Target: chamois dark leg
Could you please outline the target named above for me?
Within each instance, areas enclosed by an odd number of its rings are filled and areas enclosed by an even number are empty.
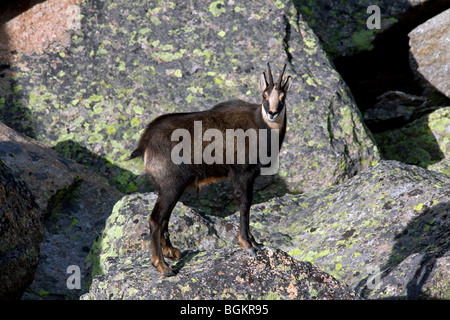
[[[167,242],[164,236],[164,229],[167,229],[168,222],[172,211],[178,200],[179,196],[178,194],[170,194],[170,192],[160,192],[154,208],[150,216],[149,222],[151,233],[151,249],[152,263],[162,275],[166,277],[176,275],[164,260],[161,245],[167,248]]]
[[[250,254],[255,255],[257,250],[261,249],[262,246],[256,242],[250,231],[249,223],[250,215],[250,208],[252,203],[253,191],[254,175],[248,173],[240,174],[236,173],[231,175],[230,177],[234,195],[240,212],[240,223],[238,235],[238,240],[242,247]]]
[[[163,256],[172,260],[178,260],[181,256],[181,251],[178,249],[173,247],[171,243],[168,230],[169,220],[170,219],[166,219],[163,221],[161,238],[160,238]]]

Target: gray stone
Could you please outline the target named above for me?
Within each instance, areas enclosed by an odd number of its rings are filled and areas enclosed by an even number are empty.
[[[417,78],[421,80],[422,86],[429,91],[434,92],[437,90],[448,98],[450,98],[450,80],[448,76],[450,72],[450,30],[449,26],[450,16],[450,8],[417,27],[409,33],[410,42],[410,61],[411,67]]]
[[[38,259],[40,250],[40,244],[43,238],[44,231],[39,208],[32,194],[24,182],[19,179],[14,177],[10,169],[0,159],[0,270],[0,300],[5,300],[20,299],[27,286],[33,281],[38,263]]]
[[[144,254],[122,257],[117,260],[111,260],[111,267],[106,275],[95,277],[88,294],[81,296],[81,300],[118,300],[155,299],[162,300],[185,299],[189,300],[234,299],[270,299],[335,300],[358,300],[357,294],[350,289],[326,273],[321,271],[309,263],[297,261],[282,251],[268,248],[259,251],[256,257],[249,256],[240,249],[230,247],[211,251],[191,251],[173,268],[180,271],[176,276],[168,279],[162,279],[158,272],[153,268],[149,256]]]
[[[386,298],[390,299],[449,298],[448,273],[450,241],[449,226],[450,176],[393,161],[383,161],[336,187],[332,187],[305,194],[294,195],[290,194],[266,202],[253,205],[250,223],[255,238],[266,246],[278,248],[287,252],[302,263],[309,262],[355,290],[361,297],[375,299]],[[162,281],[150,262],[150,241],[147,219],[156,199],[156,194],[150,193],[127,196],[117,203],[102,232],[93,247],[89,258],[95,277],[88,296],[93,299],[97,297],[103,299],[112,293],[114,298],[136,298],[142,283],[136,283],[141,273],[146,273],[147,286],[153,288]],[[173,245],[186,253],[201,253],[209,257],[227,252],[237,244],[239,213],[222,217],[218,214],[206,215],[179,202],[173,212],[169,227]],[[189,275],[190,261],[188,256],[172,266],[181,274],[177,281]],[[167,297],[164,290],[155,289],[151,298]],[[212,267],[206,262],[203,266],[205,273]],[[127,289],[121,289],[121,283],[127,283]],[[198,261],[200,269],[204,261]],[[189,266],[185,272],[184,265]]]

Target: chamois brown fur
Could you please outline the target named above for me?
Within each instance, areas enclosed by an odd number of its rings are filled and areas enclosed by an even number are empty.
[[[283,76],[285,69],[285,65],[277,83],[274,83],[271,71],[268,64],[268,81],[265,73],[261,75],[260,85],[263,95],[262,103],[258,104],[249,103],[239,100],[234,100],[221,103],[208,110],[198,112],[166,114],[158,117],[149,124],[140,138],[137,148],[132,152],[130,158],[143,157],[145,164],[145,169],[153,181],[158,191],[158,198],[150,216],[149,222],[151,233],[151,247],[152,263],[164,277],[175,275],[162,256],[175,260],[180,258],[180,251],[172,246],[169,239],[168,226],[171,213],[182,193],[189,185],[199,188],[207,184],[228,178],[240,212],[240,223],[238,239],[243,248],[252,254],[262,246],[255,241],[249,229],[249,213],[253,195],[253,187],[254,181],[263,166],[258,158],[257,164],[250,164],[248,155],[250,139],[245,139],[245,164],[236,164],[237,150],[236,140],[234,144],[235,162],[230,164],[225,161],[225,138],[223,140],[223,162],[208,164],[204,163],[194,164],[194,121],[200,121],[202,126],[201,138],[207,129],[218,129],[224,138],[228,129],[255,130],[259,136],[260,132],[267,132],[267,147],[266,154],[270,156],[271,142],[270,129],[277,129],[279,134],[278,153],[286,131],[286,123],[285,98],[291,83],[289,75],[283,84]],[[177,129],[185,129],[190,133],[191,141],[191,159],[190,163],[175,164],[172,159],[172,150],[180,141],[171,141],[172,133]],[[202,154],[205,147],[212,142],[202,141]]]

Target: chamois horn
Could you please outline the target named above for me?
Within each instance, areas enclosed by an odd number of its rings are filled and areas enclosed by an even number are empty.
[[[279,77],[277,84],[277,89],[281,89],[282,85],[282,79],[286,68],[286,64],[285,63],[282,71]]]
[[[268,66],[269,82],[269,87],[273,87],[274,83],[272,73],[270,66],[270,63],[268,63],[267,66]]]

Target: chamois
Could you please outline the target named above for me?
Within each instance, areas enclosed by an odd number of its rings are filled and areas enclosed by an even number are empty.
[[[277,158],[286,130],[286,110],[285,105],[286,95],[292,83],[290,75],[283,81],[286,66],[285,64],[276,84],[274,82],[269,63],[267,76],[263,71],[260,80],[259,87],[262,92],[262,104],[253,104],[240,100],[234,100],[220,103],[207,111],[166,114],[158,117],[149,124],[140,138],[137,148],[132,153],[130,158],[143,157],[145,170],[153,181],[158,191],[158,197],[149,219],[149,225],[151,233],[151,249],[152,263],[164,277],[175,275],[162,256],[177,261],[181,255],[180,250],[173,247],[169,239],[168,226],[171,212],[185,189],[190,186],[199,187],[228,178],[240,213],[240,224],[238,234],[238,241],[245,250],[253,255],[261,248],[249,230],[249,213],[252,202],[254,180],[268,164],[261,160],[261,150],[272,156],[271,146],[275,145]],[[195,155],[183,154],[184,160],[175,163],[173,156],[181,153],[173,151],[182,135],[174,134],[177,130],[188,134],[183,136],[190,141],[184,141],[183,153],[200,150],[200,157],[206,153],[207,141],[212,141],[211,132],[213,133],[215,150],[209,151],[217,161],[207,163]],[[229,142],[222,139],[230,129],[244,133],[245,147],[235,142],[240,138],[235,136]],[[251,140],[251,130],[265,143],[259,143],[256,149]],[[223,161],[231,146],[234,158]],[[201,130],[202,141],[198,141],[195,130]],[[245,150],[245,159],[235,159]],[[255,157],[255,149],[259,151],[260,156]],[[209,131],[209,139],[203,140]],[[252,155],[255,161],[249,161]],[[274,138],[273,132],[277,133]]]

